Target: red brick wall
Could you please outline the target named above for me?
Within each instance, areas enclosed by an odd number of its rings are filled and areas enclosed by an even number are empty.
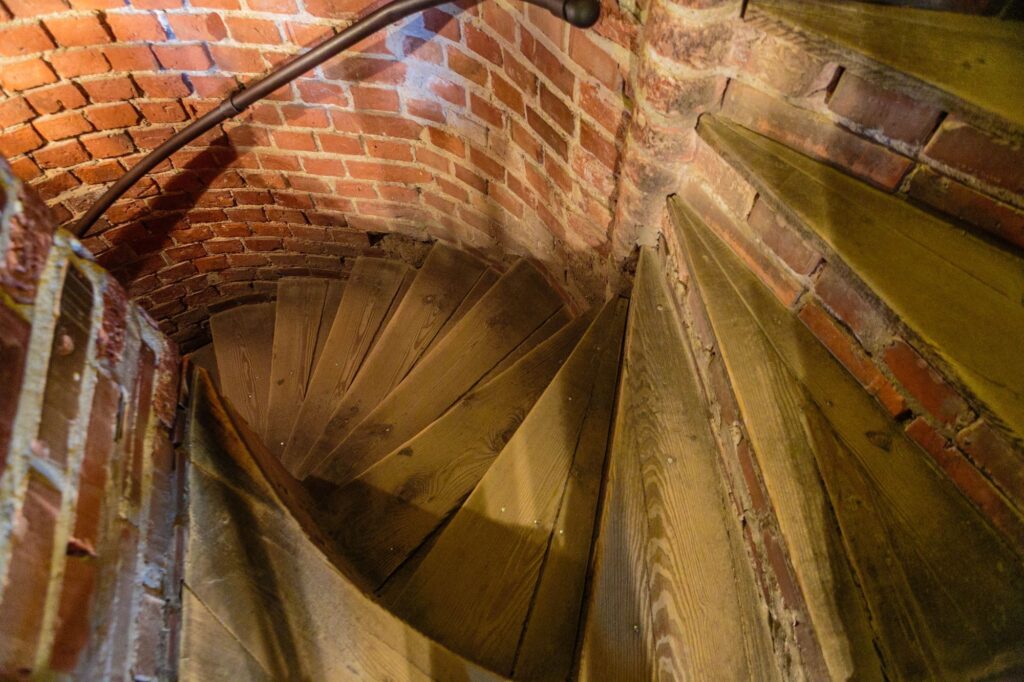
[[[355,52],[326,64],[178,154],[109,211],[97,234],[84,242],[177,341],[188,345],[200,336],[209,308],[247,294],[268,294],[275,276],[298,273],[344,276],[348,257],[373,251],[377,232],[448,240],[498,259],[507,254],[532,254],[578,299],[602,294],[611,268],[609,260],[620,142],[628,117],[624,90],[636,34],[636,20],[609,2],[599,25],[585,33],[523,3],[491,0],[475,8],[449,5],[426,12],[359,45]],[[0,3],[0,10],[0,151],[67,224],[134,160],[238,86],[348,23],[365,5],[341,0],[209,0],[184,6],[183,0],[22,0]]]
[[[0,533],[0,679],[52,673],[72,674],[78,679],[126,679],[133,676],[165,677],[173,667],[171,636],[177,593],[176,507],[179,466],[170,443],[170,429],[176,412],[178,353],[137,305],[128,303],[124,289],[90,259],[81,246],[59,231],[46,208],[14,178],[8,165],[0,159],[0,375],[0,500],[5,510]]]

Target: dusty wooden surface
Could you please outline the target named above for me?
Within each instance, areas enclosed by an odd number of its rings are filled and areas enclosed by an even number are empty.
[[[238,307],[213,315],[210,322],[221,388],[225,396],[255,431],[262,432],[266,423],[274,330],[275,303],[263,303]]]
[[[282,459],[289,471],[301,475],[313,465],[311,449],[356,374],[394,303],[409,270],[405,264],[380,259],[362,257],[357,259],[350,278],[346,284],[322,354],[313,371],[307,390],[310,399],[302,403]]]
[[[440,244],[435,244],[388,322],[367,354],[362,366],[326,424],[314,450],[328,453],[349,434],[408,373],[486,271],[484,264],[472,256]]]
[[[808,405],[805,396],[725,278],[712,267],[696,231],[702,229],[699,219],[679,202],[674,205],[674,219],[687,251],[737,399],[799,583],[808,607],[812,625],[832,679],[883,679],[882,666],[875,648],[867,605],[853,575],[830,502],[818,471],[813,440],[808,438],[805,429],[823,427],[814,407]]]
[[[795,217],[798,222],[821,237],[896,314],[951,365],[964,383],[1020,434],[1024,434],[1024,354],[1020,350],[1024,332],[1024,260],[905,202],[773,141],[720,118],[703,117],[699,129],[701,136],[728,160],[749,175],[752,182]]]
[[[413,551],[463,502],[520,425],[528,412],[575,346],[593,316],[580,316],[501,375],[467,394],[447,413],[335,494],[323,500],[322,520],[335,540],[369,580],[378,588]]]
[[[521,260],[503,276],[438,344],[374,410],[325,458],[313,476],[332,485],[343,485],[370,467],[439,417],[483,376],[562,306],[562,300],[533,266]]]
[[[755,0],[750,5],[751,9],[820,35],[847,49],[955,95],[985,110],[993,112],[1018,125],[1024,124],[1024,91],[1017,87],[1000,86],[1018,79],[1024,71],[1024,31],[1019,22],[967,14],[854,2],[814,2],[787,0]]]
[[[725,278],[800,389],[789,394],[797,399],[803,433],[813,454],[852,567],[869,608],[878,646],[890,677],[913,679],[972,679],[1019,674],[1024,668],[1024,568],[1016,555],[945,476],[791,312],[784,308],[719,240],[691,227],[689,244],[701,244],[703,251],[695,253],[694,263],[711,276]]]
[[[443,644],[505,674],[511,673],[520,640],[546,566],[563,574],[550,579],[568,585],[563,559],[571,564],[580,557],[565,556],[547,563],[548,552],[569,476],[578,452],[585,470],[594,466],[590,458],[604,458],[604,445],[597,437],[581,442],[580,437],[599,384],[608,398],[617,375],[617,361],[602,362],[607,355],[617,358],[626,308],[613,300],[598,317],[517,430],[400,592],[393,593],[388,601],[403,617]],[[555,597],[559,602],[540,609],[542,616],[569,619],[558,609],[576,610],[582,596],[563,593]],[[575,623],[562,646],[570,649],[575,641]],[[560,624],[546,623],[556,632]],[[594,416],[609,414],[602,408]],[[582,590],[582,579],[575,586]]]

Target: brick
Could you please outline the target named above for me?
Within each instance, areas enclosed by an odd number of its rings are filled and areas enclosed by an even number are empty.
[[[74,169],[74,174],[84,183],[89,184],[93,184],[109,182],[117,179],[124,174],[124,169],[117,161],[111,160],[107,160]]]
[[[77,165],[89,160],[90,156],[77,140],[69,140],[64,142],[49,145],[37,151],[33,156],[36,163],[43,169],[66,168]]]
[[[30,182],[38,178],[43,173],[34,162],[28,157],[22,157],[9,162],[11,169],[15,176],[25,183]],[[3,146],[3,135],[0,135],[0,155],[4,155]]]
[[[365,3],[354,0],[306,0],[305,4],[307,11],[316,16],[335,19],[344,18],[350,18],[366,8]]]
[[[567,23],[543,8],[533,5],[526,5],[526,13],[529,24],[537,29],[554,45],[560,49],[565,49],[568,32],[568,27]],[[602,6],[602,16],[608,9]]]
[[[480,9],[484,23],[493,30],[505,40],[513,45],[517,43],[517,21],[510,14],[495,3],[481,4]]]
[[[388,88],[361,87],[353,86],[350,90],[355,109],[383,111],[397,113],[400,107],[398,94],[396,90]]]
[[[155,16],[151,14],[129,14],[111,13],[106,16],[107,23],[118,42],[152,41],[156,42],[163,41],[166,37],[165,30]]]
[[[747,220],[757,237],[797,274],[805,276],[810,275],[822,260],[821,254],[801,237],[796,230],[773,211],[763,199],[756,199]]]
[[[86,16],[46,19],[45,24],[47,29],[61,47],[90,46],[111,43],[111,36],[95,14]]]
[[[530,126],[546,144],[550,148],[563,159],[567,161],[568,155],[568,145],[565,139],[532,108],[527,106],[527,121]],[[582,141],[583,132],[581,128],[581,145],[586,146]],[[590,142],[597,142],[594,140],[587,140]]]
[[[30,324],[7,305],[0,305],[0,383],[7,388],[0,393],[0,477],[6,469],[7,459],[12,432],[12,428],[20,397],[20,388],[23,380],[26,356],[29,343]]]
[[[93,106],[85,109],[85,117],[99,130],[106,130],[131,126],[139,122],[140,118],[139,112],[129,103],[119,103]]]
[[[609,140],[594,127],[584,121],[580,124],[580,143],[583,148],[590,152],[610,170],[615,171],[618,159],[618,151],[613,141]]]
[[[461,86],[444,79],[436,78],[432,78],[428,85],[429,90],[435,95],[453,105],[463,108],[466,106],[466,90]]]
[[[752,209],[757,192],[751,184],[713,149],[702,141],[698,140],[693,165],[700,173],[719,199],[737,217],[746,218]]]
[[[407,36],[403,38],[402,54],[413,58],[423,62],[440,66],[443,64],[443,52],[441,46],[435,42],[430,41],[414,36]]]
[[[79,135],[92,130],[92,125],[78,112],[68,112],[37,119],[33,122],[37,130],[48,140],[59,140]]]
[[[135,152],[135,146],[129,137],[122,133],[113,134],[105,133],[81,137],[80,140],[94,158],[109,158],[123,156]]]
[[[71,84],[62,83],[50,87],[38,89],[28,93],[27,97],[32,106],[42,115],[56,113],[68,109],[75,109],[86,105],[86,99],[78,88]]]
[[[134,77],[135,81],[148,97],[156,99],[177,99],[187,97],[190,93],[190,89],[181,75],[160,74],[154,75],[140,75]]]
[[[142,116],[147,122],[154,123],[169,123],[186,121],[189,117],[178,101],[170,101],[168,102],[141,102],[139,106]]]
[[[563,61],[564,57],[558,57],[538,41],[534,39],[527,33],[522,33],[522,55],[535,66],[543,76],[553,83],[556,87],[564,93],[571,96],[574,88],[575,78],[571,70],[567,69]]]
[[[998,486],[1010,499],[1016,507],[1024,512],[1024,454],[1019,447],[1014,447],[1008,438],[1000,433],[985,420],[980,419],[958,433],[956,437],[957,443],[984,472],[993,479]]]
[[[33,118],[36,114],[23,97],[12,97],[0,103],[0,129],[10,128]]]
[[[18,92],[54,82],[58,79],[52,68],[43,60],[36,58],[32,58],[20,61],[6,63],[0,71],[0,86],[11,92]]]
[[[103,52],[114,71],[155,71],[159,68],[155,57],[149,47],[141,45],[139,46],[113,46],[105,48]]]
[[[841,168],[851,174],[889,191],[896,189],[912,166],[911,161],[885,148],[840,129],[825,118],[813,112],[802,110],[734,80],[727,89],[722,111],[725,115],[744,126],[774,139],[803,153]]]
[[[496,97],[502,102],[513,112],[525,117],[525,107],[521,92],[507,80],[495,73],[492,77],[492,89]]]
[[[846,70],[842,76],[828,101],[829,110],[855,123],[864,132],[880,132],[884,137],[894,139],[916,147],[925,143],[937,126],[942,110],[918,101],[908,96],[863,79]]]
[[[413,155],[412,148],[408,143],[402,142],[396,142],[381,140],[368,140],[366,144],[367,154],[371,157],[397,161],[413,161]]]
[[[247,3],[249,8],[253,11],[274,13],[287,14],[293,14],[297,10],[294,0],[248,0]]]
[[[571,59],[607,88],[614,91],[618,89],[622,79],[618,62],[582,31],[570,31],[570,39],[569,54]]]
[[[285,121],[289,126],[315,128],[326,128],[330,126],[330,121],[326,111],[322,108],[297,105],[287,105],[281,109]]]
[[[500,46],[496,40],[477,28],[468,24],[465,28],[465,44],[472,51],[478,54],[494,64],[498,66],[502,66],[502,51]]]
[[[428,131],[430,142],[436,147],[444,150],[460,158],[464,158],[466,153],[465,144],[458,136],[436,128],[430,127]]]
[[[579,105],[580,109],[591,117],[601,126],[614,135],[620,134],[620,129],[624,116],[621,105],[615,105],[608,101],[605,89],[590,83],[581,83]]]
[[[890,334],[877,305],[873,303],[863,294],[834,266],[826,266],[814,284],[815,292],[827,308],[852,331],[861,343],[868,347],[876,347],[886,342]]]
[[[538,140],[524,127],[517,122],[513,120],[510,121],[512,132],[512,138],[516,145],[520,147],[526,153],[528,157],[538,162],[543,158],[543,148]]]
[[[564,102],[551,90],[545,85],[540,85],[540,99],[541,109],[547,114],[569,135],[573,135],[575,129],[573,108]]]
[[[359,139],[355,137],[321,132],[317,134],[319,140],[323,151],[336,154],[355,155],[362,155],[363,151],[362,145]]]
[[[204,71],[210,68],[213,64],[212,60],[204,47],[200,45],[158,45],[153,47],[153,51],[161,66],[165,69],[192,71]]]
[[[227,26],[233,38],[237,41],[246,43],[275,45],[281,43],[281,36],[276,22],[267,20],[236,17],[228,17]]]
[[[973,416],[969,407],[960,395],[914,350],[902,340],[897,340],[883,352],[884,361],[905,390],[919,402],[923,408],[944,424],[954,426],[966,424]]]
[[[127,77],[117,77],[98,80],[83,81],[81,85],[86,91],[91,101],[95,103],[124,101],[135,97],[138,93],[131,79]]]
[[[954,116],[950,116],[943,123],[923,152],[926,157],[951,168],[963,174],[975,177],[984,182],[1017,195],[1024,194],[1024,150],[1019,143],[995,136],[961,121]]]
[[[470,108],[472,113],[495,128],[502,128],[504,124],[504,117],[500,109],[492,105],[474,93],[470,95]]]
[[[483,63],[452,46],[447,46],[446,53],[450,69],[461,76],[480,85],[486,85],[488,76],[488,71],[486,67]]]
[[[27,24],[18,26],[6,27],[0,27],[0,57],[18,57],[53,49],[55,44],[39,24]]]
[[[218,13],[196,13],[167,15],[167,20],[178,41],[203,41],[212,42],[221,41],[227,38],[227,28]]]
[[[981,228],[1001,239],[1024,249],[1024,213],[1005,203],[925,167],[918,167],[911,176],[908,191],[909,195],[920,201],[924,202],[957,219]]]
[[[503,181],[505,176],[505,168],[503,164],[479,150],[474,148],[470,148],[470,160],[476,168],[482,171],[492,178]]]
[[[326,77],[330,79],[359,83],[384,83],[394,85],[404,83],[406,74],[406,66],[403,62],[365,57],[349,57],[323,67]]]
[[[737,38],[729,61],[761,83],[785,96],[801,98],[826,90],[833,81],[839,68],[838,64],[813,55],[781,37],[754,31]]]
[[[67,4],[62,0],[6,0],[5,5],[15,17],[30,17],[56,13],[67,10]]]
[[[385,164],[375,162],[353,161],[348,161],[346,165],[352,177],[358,179],[403,183],[424,183],[430,181],[431,175],[426,171],[417,167]]]
[[[461,41],[461,31],[460,24],[457,18],[439,9],[433,8],[424,10],[422,14],[422,20],[425,29],[430,32],[444,37],[450,40],[457,42]]]
[[[891,415],[898,416],[906,411],[905,401],[885,378],[874,363],[863,352],[853,339],[844,332],[818,303],[811,301],[802,307],[799,313],[800,319],[857,381],[881,402]]]
[[[110,72],[110,65],[101,49],[87,48],[54,53],[50,57],[50,61],[53,67],[60,76],[66,79],[86,75],[92,75]]]

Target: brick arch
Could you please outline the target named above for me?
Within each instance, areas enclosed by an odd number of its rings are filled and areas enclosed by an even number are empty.
[[[446,6],[423,13],[369,39],[179,152],[112,208],[85,243],[179,342],[195,336],[211,305],[288,272],[344,275],[345,259],[374,249],[375,234],[396,233],[408,240],[445,239],[497,259],[512,254],[534,256],[579,299],[601,293],[614,264],[610,256],[621,146],[628,118],[623,90],[636,36],[635,23],[609,4],[597,29],[584,33],[522,3],[491,0],[477,7]],[[60,222],[69,223],[129,164],[237,87],[345,24],[363,8],[346,0],[199,0],[72,0],[3,0],[0,36],[0,128],[0,151],[48,203]]]

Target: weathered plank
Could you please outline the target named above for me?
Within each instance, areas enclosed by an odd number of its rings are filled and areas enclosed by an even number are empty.
[[[507,272],[445,337],[406,377],[317,468],[314,477],[332,485],[343,485],[397,448],[440,416],[490,370],[562,306],[561,299],[536,269],[526,261],[520,261]]]
[[[373,585],[380,586],[407,557],[463,502],[523,421],[536,400],[569,355],[593,317],[588,315],[578,318],[494,380],[471,391],[439,419],[340,490],[321,500],[323,523],[341,550]]]
[[[1024,631],[1024,568],[1016,555],[946,477],[789,310],[785,309],[721,242],[707,232],[685,225],[695,268],[703,281],[725,278],[801,390],[793,392],[804,433],[836,517],[847,554],[868,605],[887,674],[901,679],[976,679],[1019,674],[1024,667],[1020,633]],[[705,292],[709,296],[722,289],[708,287]]]
[[[275,303],[263,303],[236,307],[214,315],[211,319],[211,330],[222,391],[238,412],[255,431],[262,432],[266,422],[274,329]]]
[[[383,329],[365,359],[362,366],[325,426],[312,451],[328,453],[352,431],[406,375],[421,357],[424,351],[486,271],[485,265],[472,255],[438,243],[434,245],[396,309],[393,317]]]
[[[245,679],[255,682],[272,682],[272,678],[243,646],[194,595],[187,587],[182,587],[182,637],[178,676],[183,682],[205,682],[209,680]]]
[[[210,375],[211,381],[219,388],[220,384],[217,365],[216,354],[213,344],[209,343],[197,349],[188,355],[189,360],[193,365],[204,368]]]
[[[497,281],[500,277],[499,273],[489,266],[481,275],[472,289],[466,296],[455,311],[444,324],[424,352],[424,355],[430,352],[459,321],[466,315]]]
[[[392,594],[390,603],[410,623],[448,647],[506,675],[512,672],[514,658],[535,594],[581,434],[601,369],[615,380],[617,362],[602,362],[607,355],[619,355],[615,336],[621,337],[625,308],[614,301],[606,305],[513,436],[401,591]],[[571,649],[575,632],[561,645]],[[571,603],[571,595],[559,595]]]
[[[593,391],[577,442],[569,476],[567,480],[547,552],[514,665],[514,678],[534,680],[568,680],[574,658],[586,579],[589,569],[597,510],[604,471],[615,402],[628,301],[621,297],[608,305],[616,305],[615,326],[603,347],[594,348],[603,357],[595,375]]]
[[[699,129],[701,136],[754,182],[762,192],[793,215],[797,221],[820,236],[895,313],[952,366],[964,383],[1020,434],[1024,434],[1024,353],[1020,353],[1020,339],[1024,338],[1024,263],[1020,258],[905,202],[755,133],[719,118],[703,117]]]
[[[792,0],[754,0],[752,9],[821,35],[853,53],[860,53],[873,61],[907,74],[1018,124],[1024,124],[1024,92],[1019,88],[1001,87],[997,84],[1010,82],[1024,72],[1024,31],[1018,21],[1008,21],[998,18],[843,0],[839,2],[796,2]]]
[[[812,443],[804,429],[818,426],[814,408],[807,409],[805,396],[727,281],[702,263],[692,266],[735,392],[769,494],[830,676],[834,679],[883,679],[883,675],[866,604],[849,565],[831,505],[819,474]],[[691,259],[706,258],[702,245],[691,234],[701,228],[699,219],[678,201],[673,206],[676,227]]]
[[[742,544],[740,526],[726,498],[718,457],[690,353],[657,255],[643,248],[634,286],[612,457],[638,459],[645,505],[641,520],[635,510],[630,516],[645,527],[627,529],[618,542],[633,542],[631,535],[646,537],[645,557],[649,573],[650,624],[634,623],[651,641],[629,650],[628,660],[635,667],[622,671],[639,679],[668,675],[696,679],[774,679],[778,677],[763,606]],[[625,586],[596,577],[594,601],[587,628],[581,668],[593,677],[603,675],[597,663],[609,664],[617,676],[620,665],[616,657],[620,643],[607,639],[610,633],[621,633],[625,624],[607,621],[646,617],[627,601],[631,613],[613,613],[608,607],[621,605],[624,598],[599,592],[607,586],[623,589],[636,581],[636,553],[620,547],[611,557],[631,563],[610,567]]]
[[[315,368],[327,343],[334,319],[340,306],[345,282],[340,280],[330,280],[328,286],[324,301],[319,328],[320,332],[317,337],[317,342],[314,350],[312,367]]]
[[[481,386],[485,384],[512,365],[566,325],[569,321],[573,319],[571,313],[564,307],[557,311],[543,324],[525,339],[511,352],[478,381],[476,385]]]
[[[283,452],[304,397],[312,369],[314,352],[321,331],[320,327],[328,284],[327,280],[312,278],[284,278],[278,281],[277,303],[270,380],[268,414],[263,438],[269,450],[279,457]]]
[[[272,680],[367,680],[497,679],[485,671],[428,640],[363,595],[336,570],[290,514],[287,502],[264,476],[260,466],[277,466],[280,479],[286,476],[275,458],[266,456],[258,467],[213,391],[200,385],[194,389],[189,437],[193,464],[189,469],[190,510],[188,544],[185,567],[185,586],[205,605],[232,638],[240,643]],[[215,672],[194,669],[197,679],[221,679]]]
[[[346,284],[321,357],[313,372],[307,388],[309,399],[302,403],[282,458],[285,465],[292,473],[300,476],[305,472],[304,463],[310,450],[356,374],[379,331],[382,323],[392,308],[409,268],[401,263],[381,259],[361,257],[357,259],[349,280]]]

